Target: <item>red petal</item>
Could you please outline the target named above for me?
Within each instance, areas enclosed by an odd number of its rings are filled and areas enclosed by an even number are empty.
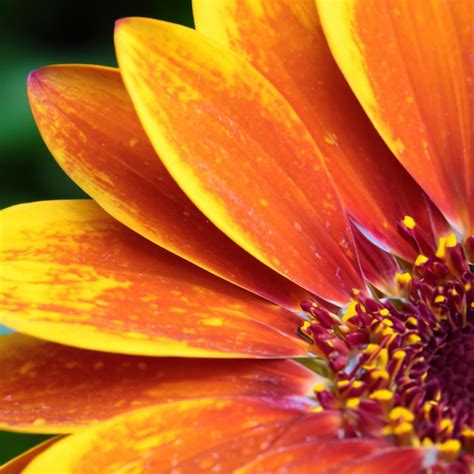
[[[297,423],[298,417],[307,409],[308,405],[284,399],[273,400],[206,398],[166,404],[135,411],[81,431],[61,441],[34,460],[25,472],[29,474],[49,472],[53,467],[61,472],[109,472],[125,468],[154,473],[174,471],[189,472],[231,472],[237,467],[253,459],[261,452],[267,449],[291,423]]]
[[[83,348],[140,355],[197,356],[204,357],[289,357],[306,354],[306,345],[294,334],[301,321],[296,315],[232,285],[167,252],[121,225],[91,201],[54,201],[14,206],[2,212],[2,236],[0,249],[1,273],[0,322],[20,332],[49,340]]]
[[[331,0],[317,0],[322,22],[333,53],[342,71],[376,128],[400,161],[457,229],[469,236],[474,232],[474,206],[473,113],[474,107],[472,49],[472,27],[474,20],[474,10],[470,1],[420,1],[410,2],[402,0],[346,0],[335,2]]]
[[[95,66],[52,66],[33,72],[28,81],[29,98],[36,121],[44,139],[56,159],[72,179],[76,182],[108,212],[118,220],[155,243],[207,270],[279,304],[294,308],[307,297],[304,291],[269,269],[241,249],[207,220],[205,216],[196,208],[176,184],[157,157],[142,128],[117,70]]]
[[[285,96],[308,128],[323,155],[348,212],[377,239],[393,251],[406,258],[415,256],[415,249],[398,234],[398,225],[405,215],[410,215],[422,226],[430,230],[430,219],[424,195],[420,188],[398,162],[376,132],[348,86],[330,52],[320,24],[314,0],[222,0],[216,1],[196,0],[193,5],[197,29],[242,55],[261,71]]]
[[[194,31],[180,26],[146,19],[127,19],[121,21],[116,31],[116,46],[121,72],[143,125],[164,163],[178,183],[202,211],[222,230],[255,257],[305,288],[331,301],[345,302],[350,291],[362,285],[355,263],[349,229],[334,189],[318,151],[307,130],[290,106],[272,85],[251,66]]]
[[[307,442],[267,452],[237,471],[236,474],[271,473],[283,472],[294,474],[305,474],[309,473],[313,474],[324,473],[338,465],[378,451],[386,446],[386,442],[379,440],[366,440],[353,439],[349,440],[333,440],[325,442]]]
[[[410,448],[392,448],[385,451],[362,458],[353,460],[327,471],[327,474],[419,474],[425,472],[423,468],[428,467],[425,463],[428,451],[424,449]]]
[[[0,364],[3,376],[0,380],[0,427],[7,430],[56,433],[74,431],[82,426],[142,407],[175,400],[217,396],[246,395],[263,397],[300,396],[309,394],[319,377],[295,362],[286,360],[274,361],[188,359],[180,358],[150,358],[85,351],[16,334],[0,337]],[[321,430],[334,426],[333,416],[325,418]]]
[[[401,270],[396,259],[391,255],[368,240],[356,226],[353,226],[353,233],[359,258],[360,265],[365,279],[377,288],[387,294],[398,294],[398,290],[395,279],[395,274]]]
[[[272,449],[274,449],[304,442],[319,442],[323,440],[338,438],[342,426],[340,412],[325,411],[316,413],[311,413],[304,415],[298,419],[298,422],[291,425],[285,431],[272,445]]]

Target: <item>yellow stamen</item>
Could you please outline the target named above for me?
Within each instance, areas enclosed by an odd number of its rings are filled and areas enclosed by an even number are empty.
[[[372,354],[378,350],[379,350],[380,346],[376,344],[370,343],[369,343],[366,348],[365,347],[364,353],[368,355]]]
[[[370,394],[369,398],[376,400],[385,402],[387,401],[391,401],[393,398],[393,394],[394,393],[389,390],[385,389],[375,390],[372,394]]]
[[[358,301],[352,300],[347,307],[342,317],[342,322],[346,323],[353,317],[357,315],[356,306]]]
[[[457,240],[455,235],[454,233],[450,233],[449,235],[445,237],[441,237],[439,240],[439,244],[436,253],[436,257],[443,259],[446,257],[446,249],[449,248],[453,247],[457,244]]]
[[[408,284],[412,278],[411,274],[407,272],[403,273],[396,273],[395,277],[398,284],[403,286]]]
[[[458,456],[461,449],[461,444],[459,440],[455,439],[451,439],[437,445],[441,458],[446,461],[450,462],[455,460]]]
[[[353,397],[355,398],[351,398],[347,399],[346,403],[346,407],[352,409],[358,408],[360,404],[360,400],[361,399]]]
[[[326,385],[322,383],[318,383],[314,385],[313,390],[313,391],[318,393],[323,392],[327,389]]]
[[[413,426],[411,423],[407,422],[402,422],[402,423],[396,426],[393,430],[395,435],[400,436],[402,436],[410,434],[413,432]]]
[[[389,375],[387,371],[385,370],[373,370],[370,375],[373,379],[377,379],[380,378],[385,380],[389,380]]]
[[[403,223],[408,229],[412,229],[415,228],[416,224],[415,220],[411,216],[407,215],[405,215],[403,219]]]
[[[454,426],[452,420],[447,418],[443,418],[439,424],[439,427],[441,431],[446,431],[446,432],[449,436],[452,432],[454,428]]]
[[[421,337],[416,334],[410,334],[406,339],[406,340],[408,343],[409,344],[413,344],[417,343],[421,341]]]
[[[394,408],[390,411],[389,418],[390,421],[397,421],[401,419],[405,421],[410,422],[414,421],[414,416],[413,412],[408,409],[404,407],[399,406]]]
[[[427,262],[429,260],[425,255],[421,254],[419,254],[416,259],[415,262],[415,266],[420,266]]]
[[[418,323],[417,319],[413,317],[410,317],[405,321],[409,324],[416,326],[418,325]]]
[[[470,428],[464,428],[461,433],[461,435],[465,438],[474,438],[474,429]]]

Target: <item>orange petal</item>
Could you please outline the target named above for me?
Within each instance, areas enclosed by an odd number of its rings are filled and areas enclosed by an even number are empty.
[[[22,473],[25,467],[38,455],[59,440],[62,436],[58,436],[47,440],[37,445],[11,460],[4,464],[0,466],[0,474],[17,474]]]
[[[151,358],[86,351],[44,341],[17,334],[0,337],[0,364],[3,376],[0,380],[0,429],[48,433],[65,433],[76,430],[82,426],[142,407],[175,400],[218,396],[247,395],[263,397],[300,396],[310,394],[313,387],[320,377],[293,361],[231,360],[168,358]],[[335,425],[328,416],[325,425]]]
[[[116,46],[121,72],[143,125],[165,165],[182,188],[213,222],[243,248],[263,262],[305,288],[331,301],[344,302],[352,288],[362,286],[361,277],[356,269],[350,232],[337,196],[315,145],[306,128],[286,101],[270,83],[246,62],[207,39],[195,31],[181,26],[152,20],[134,18],[121,20],[116,30]]]
[[[472,116],[474,108],[472,53],[472,25],[474,21],[472,2],[463,0],[450,2],[431,0],[411,2],[404,0],[344,0],[336,2],[329,0],[317,0],[323,25],[334,56],[346,78],[380,134],[397,157],[456,228],[467,235],[474,233],[474,167],[472,141],[474,128]]]
[[[193,2],[193,7],[197,29],[244,56],[258,69],[283,93],[310,131],[324,158],[348,212],[370,233],[387,247],[405,258],[416,256],[414,248],[398,234],[398,225],[405,215],[410,215],[422,226],[431,229],[429,213],[422,190],[397,161],[373,127],[351,91],[332,56],[322,31],[314,0],[219,0],[198,0]],[[433,211],[439,220],[438,213]]]
[[[387,474],[417,474],[427,472],[423,469],[429,467],[428,462],[429,451],[424,449],[410,448],[392,448],[378,453],[350,461],[327,471],[327,474],[378,474],[382,473]]]
[[[108,212],[121,222],[155,243],[207,270],[279,304],[294,307],[305,298],[305,292],[263,265],[240,248],[208,221],[179,188],[156,155],[140,124],[117,69],[94,66],[53,66],[36,71],[29,76],[28,89],[31,106],[37,123],[44,139],[56,159],[72,179],[76,182]]]
[[[270,451],[265,453],[242,468],[237,470],[235,474],[244,474],[263,473],[282,472],[294,474],[305,474],[310,473],[315,474],[328,472],[328,470],[348,461],[374,453],[387,446],[384,441],[378,440],[351,439],[349,440],[333,440],[325,442],[315,441],[314,440],[299,444]]]
[[[307,409],[307,405],[286,399],[269,399],[265,400],[234,398],[206,398],[202,399],[177,402],[142,409],[123,415],[81,431],[59,442],[32,462],[26,470],[26,474],[49,472],[53,467],[61,472],[116,472],[122,468],[135,472],[209,472],[229,472],[252,459],[270,446],[289,425],[298,421],[298,417]]]
[[[306,354],[306,345],[293,334],[300,321],[296,315],[232,285],[167,252],[121,225],[91,201],[52,201],[14,206],[2,212],[2,237],[0,251],[1,270],[0,323],[21,332],[48,340],[84,348],[131,354],[220,357],[286,357]]]

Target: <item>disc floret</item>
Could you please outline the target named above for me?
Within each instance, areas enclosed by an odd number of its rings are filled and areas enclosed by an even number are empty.
[[[301,307],[309,317],[299,329],[300,334],[312,343],[311,350],[316,357],[324,361],[328,383],[315,386],[315,395],[322,409],[337,409],[344,414],[346,436],[384,436],[401,446],[435,446],[440,460],[467,463],[474,453],[474,303],[474,275],[469,263],[469,255],[453,234],[441,239],[437,251],[430,256],[420,254],[412,267],[395,275],[399,294],[382,296],[355,290],[349,303],[338,315],[316,302],[304,302]]]

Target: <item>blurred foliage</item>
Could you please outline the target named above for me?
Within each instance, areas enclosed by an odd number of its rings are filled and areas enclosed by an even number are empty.
[[[34,123],[28,104],[26,92],[26,79],[29,72],[42,66],[58,63],[84,63],[116,66],[113,44],[113,26],[116,19],[128,16],[139,16],[156,18],[192,26],[191,0],[115,0],[111,2],[102,2],[95,0],[80,0],[72,3],[61,0],[0,0],[0,55],[2,59],[0,95],[0,208],[18,203],[39,200],[73,198],[84,197],[83,193],[60,169],[43,143]],[[0,464],[44,439],[44,436],[16,434],[0,432]]]
[[[116,19],[128,16],[139,16],[152,17],[192,26],[191,0],[116,0],[112,2],[102,2],[95,0],[82,0],[75,2],[66,2],[62,0],[0,0],[0,48],[2,80],[0,90],[1,107],[0,120],[0,208],[17,203],[37,200],[80,197],[85,196],[65,175],[49,154],[36,128],[29,109],[26,93],[26,79],[29,72],[44,65],[58,63],[82,63],[116,65],[113,44],[113,26]]]
[[[1,464],[13,458],[45,440],[51,436],[43,435],[30,435],[19,433],[0,432],[0,464]]]

